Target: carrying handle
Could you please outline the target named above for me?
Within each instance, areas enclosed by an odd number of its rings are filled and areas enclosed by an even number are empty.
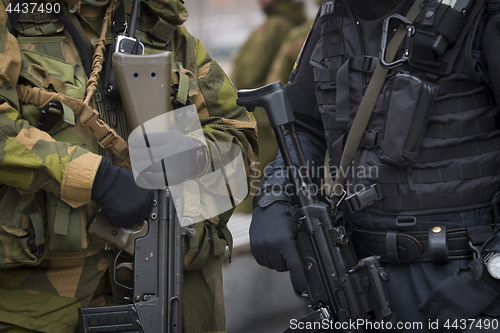
[[[257,107],[263,107],[267,114],[272,127],[273,127],[278,145],[280,151],[287,169],[289,178],[292,182],[296,190],[296,196],[298,200],[299,207],[304,207],[317,201],[316,196],[310,189],[312,183],[306,163],[306,161],[294,123],[295,119],[284,89],[280,81],[278,81],[259,88],[248,90],[238,90],[237,104],[245,107],[252,112]],[[295,168],[291,155],[290,150],[286,143],[285,132],[289,133],[298,161],[299,168]]]

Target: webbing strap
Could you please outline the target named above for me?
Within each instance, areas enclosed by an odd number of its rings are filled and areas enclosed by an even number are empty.
[[[340,169],[345,172],[337,172],[335,182],[333,187],[335,191],[344,187],[344,180],[346,172],[354,157],[364,133],[381,90],[389,70],[381,66],[379,61],[364,96],[361,102],[350,131],[347,140],[341,160]],[[391,62],[397,54],[400,45],[407,33],[406,27],[400,26],[387,46],[385,62]],[[409,11],[406,18],[413,22],[422,10],[420,6],[420,0],[416,0]],[[334,193],[338,200],[342,193]]]
[[[17,91],[21,103],[37,105],[35,106],[43,107],[50,102],[58,101],[65,104],[71,108],[75,114],[79,116],[80,123],[86,127],[90,127],[94,136],[97,140],[100,146],[111,151],[116,158],[118,165],[124,168],[131,168],[127,142],[122,138],[108,125],[101,119],[99,119],[99,112],[93,109],[82,101],[59,93],[48,92],[36,87],[27,86],[18,84]]]
[[[398,184],[377,184],[382,187],[383,198],[382,203],[385,211],[389,212],[412,211],[417,211],[427,209],[436,209],[444,207],[458,207],[479,204],[486,202],[488,202],[499,189],[500,185],[495,185],[485,188],[465,191],[441,194],[427,195],[401,195],[397,189]]]
[[[336,106],[336,122],[341,123],[348,123],[350,118],[349,116],[350,112],[350,96],[349,67],[350,59],[339,68],[337,75],[337,83]]]
[[[498,161],[494,163],[472,164],[455,167],[433,169],[431,170],[419,170],[413,169],[412,171],[413,183],[440,183],[444,182],[478,178],[485,177],[491,177],[500,174],[500,162]],[[378,171],[378,182],[382,184],[408,184],[408,174],[407,170],[399,169],[384,169],[380,168]]]
[[[429,162],[451,159],[455,159],[464,157],[471,156],[492,151],[499,149],[500,145],[500,137],[490,139],[478,141],[461,143],[450,147],[442,148],[425,149],[421,149],[417,159],[417,161],[422,163]]]
[[[124,0],[119,0],[119,4],[117,8],[113,18],[114,20],[112,25],[114,30],[115,34],[119,35],[121,33],[125,32],[127,25],[125,13],[125,7]]]
[[[315,81],[318,82],[327,83],[336,82],[337,74],[339,68],[326,69],[318,68],[314,68],[313,70]]]
[[[94,95],[96,91],[98,82],[104,59],[104,54],[106,39],[107,29],[110,24],[116,10],[118,6],[118,0],[110,0],[109,4],[106,9],[105,15],[103,19],[99,39],[94,43],[95,48],[93,56],[92,69],[91,74],[88,76],[86,94],[85,100],[85,104],[88,104]]]
[[[488,134],[498,128],[498,124],[500,120],[499,116],[490,117],[457,124],[435,124],[437,123],[428,124],[424,137],[429,138],[459,138],[481,134]]]
[[[460,97],[447,99],[433,103],[432,110],[432,114],[437,115],[449,114],[454,113],[467,111],[476,109],[495,105],[495,103],[490,92],[488,91],[480,94],[476,94],[469,96]]]
[[[398,256],[397,239],[399,231],[395,230],[388,230],[386,236],[386,251],[389,263],[395,265],[401,265],[401,263]]]

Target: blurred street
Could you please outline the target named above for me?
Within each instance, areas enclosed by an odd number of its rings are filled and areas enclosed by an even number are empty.
[[[259,8],[257,0],[186,0],[185,5],[189,13],[189,17],[185,24],[189,32],[200,40],[213,59],[220,63],[227,74],[231,73],[232,68],[231,59],[238,47],[244,43],[254,29],[262,23],[265,17]],[[316,14],[317,7],[312,0],[303,0],[309,17],[313,19]]]
[[[258,265],[250,252],[248,241],[248,228],[250,221],[250,215],[237,214],[231,219],[229,226],[233,234],[235,243],[233,259],[230,264],[225,264],[223,268],[226,309],[227,333],[277,333],[282,332],[289,327],[291,318],[298,319],[307,313],[307,301],[296,296],[293,291],[288,272],[280,273]]]

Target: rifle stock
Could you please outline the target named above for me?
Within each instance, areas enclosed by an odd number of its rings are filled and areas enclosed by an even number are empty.
[[[152,211],[145,222],[136,228],[126,229],[112,227],[107,221],[103,212],[98,212],[89,225],[89,233],[103,239],[109,244],[120,250],[115,261],[113,269],[114,280],[119,286],[132,291],[132,298],[128,304],[100,307],[79,308],[79,332],[87,333],[96,332],[178,333],[182,332],[183,242],[186,228],[180,226],[170,189],[165,190],[155,190],[155,202]],[[113,67],[129,122],[135,128],[155,117],[170,110],[170,88],[171,68],[169,52],[144,56],[124,54],[115,52],[113,56]],[[133,287],[122,285],[116,279],[116,271],[121,268],[132,270]],[[123,251],[132,257],[134,261],[117,264],[117,260]]]
[[[277,82],[252,90],[239,90],[237,104],[252,109],[257,106],[261,106],[265,109],[275,133],[277,142],[291,181],[294,187],[297,205],[293,222],[297,232],[296,245],[300,257],[307,286],[307,293],[299,296],[308,297],[314,311],[299,321],[303,322],[330,320],[342,323],[374,322],[392,322],[398,321],[387,286],[389,278],[388,272],[381,266],[376,257],[370,257],[358,260],[339,213],[331,208],[329,204],[319,201],[310,189],[311,182],[302,148],[294,124],[294,116],[281,83]],[[339,332],[362,333],[366,331],[363,325],[339,325]],[[294,167],[290,151],[286,143],[285,130],[289,133],[298,161],[299,168]],[[317,330],[306,328],[295,332],[317,332]],[[292,332],[292,327],[285,331]]]

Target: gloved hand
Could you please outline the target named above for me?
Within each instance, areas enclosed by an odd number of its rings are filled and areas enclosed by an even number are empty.
[[[449,320],[448,324],[452,326],[454,319],[474,319],[490,306],[498,295],[498,292],[488,283],[483,278],[475,279],[474,273],[470,270],[459,270],[453,275],[444,280],[437,286],[432,291],[427,300],[418,307],[418,311],[424,313],[429,321],[434,322],[438,319],[438,327],[437,332],[457,332],[452,328],[448,329],[444,326],[447,320]]]
[[[264,208],[257,204],[253,210],[250,228],[250,241],[251,251],[258,264],[262,265],[280,272],[289,271],[292,284],[296,292],[301,293],[306,290],[306,285],[301,263],[295,244],[295,235],[291,227],[291,216],[288,209],[288,203],[281,201],[277,201]]]
[[[153,208],[154,192],[137,186],[133,178],[132,170],[114,166],[105,158],[103,158],[96,174],[91,193],[91,197],[102,209],[108,221],[112,226],[126,228],[141,222],[146,218]]]
[[[142,174],[137,178],[138,185],[147,188],[158,188],[156,183],[159,181],[164,186],[163,169],[164,166],[169,185],[176,185],[189,178],[197,176],[205,169],[207,162],[205,150],[197,140],[187,137],[174,127],[170,131],[149,133],[145,136],[130,137],[128,141],[130,155],[134,171],[138,171]]]

